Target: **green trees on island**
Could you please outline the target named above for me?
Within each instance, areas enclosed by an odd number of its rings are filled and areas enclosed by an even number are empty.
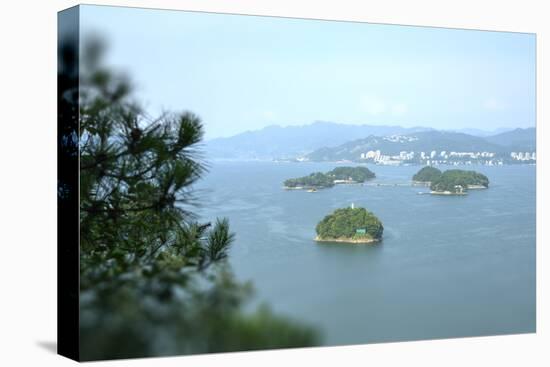
[[[284,186],[288,188],[326,188],[334,186],[334,180],[330,177],[323,173],[319,172],[315,172],[307,176],[291,179],[284,180]]]
[[[489,182],[488,177],[478,172],[454,169],[453,169],[444,172],[437,178],[431,182],[430,187],[431,190],[437,192],[463,193],[469,189],[476,187],[483,188],[488,188]]]
[[[418,182],[428,183],[433,181],[440,177],[442,172],[438,169],[434,167],[430,166],[425,166],[427,167],[424,167],[415,174],[412,179],[413,181]]]
[[[375,174],[366,167],[338,167],[326,173],[327,175],[335,180],[352,180],[350,181],[361,183],[367,180],[375,178]]]
[[[320,188],[328,188],[334,186],[337,182],[361,183],[367,180],[375,177],[375,174],[366,167],[338,167],[326,173],[316,172],[307,176],[285,180],[283,185],[287,188],[302,188],[306,189],[313,188],[319,189]]]
[[[331,214],[324,217],[316,226],[317,241],[361,242],[373,242],[381,239],[383,232],[383,225],[375,215],[364,208],[342,208],[336,210]]]
[[[464,194],[468,189],[477,188],[488,188],[489,184],[489,179],[483,174],[473,171],[454,169],[447,170],[443,172],[436,168],[435,167],[427,166],[418,171],[413,177],[412,180],[416,182],[430,183],[430,189],[435,193]]]
[[[81,99],[79,140],[80,169],[80,355],[83,360],[140,357],[318,345],[320,341],[317,330],[272,313],[267,307],[245,312],[243,305],[251,298],[252,286],[235,281],[227,262],[228,250],[235,238],[226,219],[219,219],[214,223],[199,222],[192,210],[200,201],[191,187],[207,172],[196,146],[202,140],[203,130],[200,119],[192,113],[166,114],[151,120],[138,104],[130,102],[130,83],[101,66],[101,42],[86,43],[80,94]]]

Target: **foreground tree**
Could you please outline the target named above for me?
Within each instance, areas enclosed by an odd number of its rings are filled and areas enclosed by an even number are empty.
[[[203,135],[200,119],[192,113],[165,114],[156,119],[148,118],[139,105],[130,101],[130,85],[126,78],[115,75],[100,64],[103,49],[100,42],[92,41],[85,48],[80,94],[80,286],[81,358],[85,360],[152,356],[317,345],[319,341],[317,331],[273,314],[265,306],[252,313],[243,313],[242,306],[251,297],[251,285],[236,283],[226,262],[229,247],[235,238],[226,219],[218,219],[215,224],[198,222],[192,210],[199,202],[191,187],[207,170],[196,147]]]

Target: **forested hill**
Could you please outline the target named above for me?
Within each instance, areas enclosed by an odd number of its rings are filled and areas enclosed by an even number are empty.
[[[536,130],[533,126],[533,128],[517,129],[492,136],[487,137],[486,140],[491,143],[511,148],[520,151],[536,151]]]

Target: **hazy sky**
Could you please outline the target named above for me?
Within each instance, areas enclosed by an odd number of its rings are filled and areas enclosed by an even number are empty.
[[[535,35],[529,34],[457,30],[448,29],[244,16],[92,6],[82,6],[81,25],[83,35],[93,29],[109,37],[108,62],[129,73],[137,86],[136,93],[153,114],[161,110],[190,110],[198,114],[204,122],[207,138],[226,136],[271,125],[303,125],[318,120],[357,124],[393,124],[405,126],[426,126],[441,129],[477,128],[491,130],[501,127],[529,127],[535,125]]]

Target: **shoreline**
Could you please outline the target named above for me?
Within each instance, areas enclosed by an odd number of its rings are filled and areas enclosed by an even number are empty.
[[[301,161],[295,160],[283,160],[267,159],[263,160],[257,159],[258,160],[250,159],[227,159],[215,158],[214,161],[229,161],[264,162],[285,163],[302,164],[315,164],[319,163],[338,164],[355,164],[367,166],[369,165],[374,166],[397,167],[406,167],[415,166],[422,167],[428,165],[423,162],[408,163],[390,164],[379,163],[370,161],[356,160],[305,160]],[[481,163],[484,161],[468,163],[452,162],[439,163],[434,165],[434,167],[443,166],[455,167],[482,166],[494,167],[511,166],[534,166],[538,164],[535,162],[509,162],[500,164],[496,163],[492,164]]]
[[[379,239],[367,238],[363,239],[359,239],[345,238],[346,239],[338,238],[324,238],[322,239],[318,237],[320,236],[317,236],[313,239],[317,242],[334,242],[338,243],[359,244],[372,244],[380,241]]]
[[[311,189],[318,190],[327,189],[332,187],[334,186],[326,187],[321,187],[307,186],[303,186],[293,187],[283,186],[283,189],[286,190],[313,190]]]
[[[350,186],[355,185],[362,186],[365,184],[362,182],[351,181],[349,182],[337,182],[332,186],[324,186],[320,187],[316,186],[299,186],[295,187],[283,186],[284,191],[285,190],[310,190],[312,189],[319,190],[331,188],[338,185],[346,185]]]
[[[464,196],[468,194],[465,192],[460,193],[456,193],[449,191],[430,191],[430,194],[433,195],[453,196]]]
[[[467,189],[470,190],[484,189],[488,189],[489,188],[482,185],[467,185]]]

